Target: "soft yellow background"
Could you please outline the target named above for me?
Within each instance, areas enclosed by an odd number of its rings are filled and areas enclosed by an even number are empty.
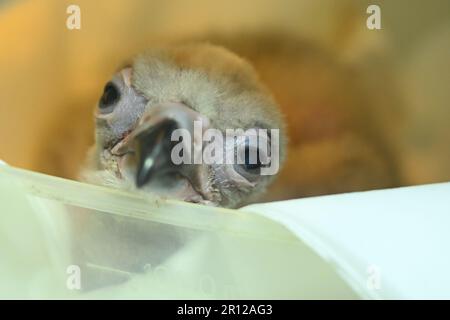
[[[179,0],[171,1],[23,1],[0,1],[0,158],[13,165],[36,170],[42,170],[41,156],[52,142],[55,126],[69,126],[77,116],[79,108],[92,108],[105,82],[120,63],[155,40],[194,35],[215,31],[228,32],[272,30],[287,30],[293,34],[310,39],[334,50],[345,59],[356,60],[360,56],[382,51],[393,67],[393,74],[398,75],[402,97],[405,102],[408,121],[404,131],[403,157],[404,167],[409,173],[410,183],[420,183],[446,180],[450,178],[450,161],[449,150],[450,130],[448,124],[450,95],[448,86],[450,82],[450,1],[330,1],[266,0],[238,1]],[[368,31],[364,26],[365,10],[369,3],[381,4],[383,31]],[[81,7],[81,30],[70,31],[66,27],[66,7],[74,3]],[[70,134],[91,137],[92,123],[88,121]],[[71,150],[84,150],[85,144],[69,138]]]

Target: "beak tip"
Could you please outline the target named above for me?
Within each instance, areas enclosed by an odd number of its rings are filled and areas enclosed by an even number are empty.
[[[140,168],[137,173],[135,181],[135,184],[137,188],[141,188],[143,186],[148,182],[149,178],[149,174],[148,170],[147,172],[141,168]]]
[[[138,188],[140,188],[146,183],[139,178],[139,177],[137,177],[135,182],[135,186]]]

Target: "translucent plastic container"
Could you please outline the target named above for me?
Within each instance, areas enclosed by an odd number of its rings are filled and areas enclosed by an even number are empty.
[[[334,267],[326,262],[284,227],[261,216],[243,211],[214,208],[171,200],[151,199],[121,191],[81,183],[0,165],[0,298],[245,298],[358,298],[356,294],[337,274]]]
[[[114,299],[118,298],[157,299],[161,298],[260,299],[268,298],[279,299],[358,299],[407,299],[450,298],[450,183],[335,195],[252,205],[236,211],[150,197],[81,183],[0,165],[0,298],[91,298]]]

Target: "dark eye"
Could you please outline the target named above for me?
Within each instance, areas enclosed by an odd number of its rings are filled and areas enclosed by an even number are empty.
[[[252,171],[257,171],[261,168],[262,164],[259,157],[259,153],[257,149],[251,148],[250,149],[248,145],[245,146],[245,158],[243,166],[248,171],[254,172]],[[252,159],[250,156],[250,152],[254,153]],[[254,160],[256,157],[256,161]]]
[[[109,82],[105,85],[104,91],[102,97],[100,98],[99,107],[101,109],[106,109],[112,106],[117,103],[117,102],[120,98],[120,93],[118,89],[113,83]]]

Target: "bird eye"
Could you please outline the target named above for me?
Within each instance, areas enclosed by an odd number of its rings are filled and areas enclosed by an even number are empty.
[[[257,149],[251,149],[247,144],[245,147],[245,158],[243,166],[248,171],[257,173],[256,170],[257,172],[261,168],[262,164],[260,160],[259,153]],[[254,152],[256,155],[256,162],[251,160],[250,152]]]
[[[260,158],[259,149],[255,146],[250,146],[248,142],[246,142],[240,154],[241,154],[242,159],[240,163],[234,165],[234,170],[239,174],[248,180],[254,180],[259,176],[261,172],[261,168],[263,165]]]
[[[108,82],[105,87],[104,90],[102,97],[100,98],[99,107],[100,109],[104,110],[112,106],[117,103],[117,102],[120,98],[120,93],[118,89],[112,82]]]

